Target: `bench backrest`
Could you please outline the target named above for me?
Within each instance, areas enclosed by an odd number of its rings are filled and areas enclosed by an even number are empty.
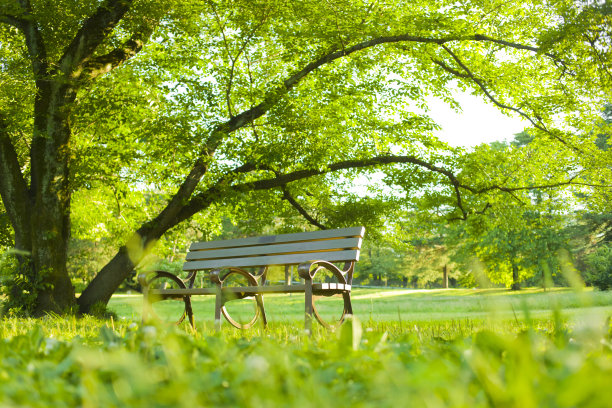
[[[273,265],[289,265],[318,260],[323,260],[331,262],[344,262],[357,261],[359,257],[359,252],[365,231],[365,227],[353,227],[339,229],[246,238],[219,241],[197,242],[192,244],[186,258],[183,270],[189,271],[211,269],[227,267],[257,267]]]

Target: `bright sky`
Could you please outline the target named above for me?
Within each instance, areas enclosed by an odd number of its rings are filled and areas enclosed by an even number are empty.
[[[513,139],[515,134],[519,133],[525,128],[529,126],[529,122],[514,114],[510,117],[502,114],[500,110],[492,104],[488,104],[478,97],[465,93],[457,93],[456,99],[462,107],[462,112],[455,112],[445,103],[440,100],[431,100],[429,114],[442,128],[437,134],[439,138],[453,146],[471,147],[483,143],[489,143],[495,141],[509,141]]]

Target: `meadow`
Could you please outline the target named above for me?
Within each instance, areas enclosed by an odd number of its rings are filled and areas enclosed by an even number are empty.
[[[546,291],[533,288],[515,292],[504,289],[375,289],[355,288],[352,294],[353,312],[367,326],[402,327],[411,324],[441,326],[460,323],[483,328],[512,324],[518,327],[526,327],[527,322],[549,321],[555,311],[562,312],[563,317],[571,322],[604,321],[606,317],[612,315],[612,292],[586,291],[575,291],[569,288],[556,288]],[[274,294],[265,296],[265,306],[268,322],[272,327],[294,325],[301,328],[304,320],[304,297],[299,294]],[[110,309],[122,317],[137,321],[141,320],[142,296],[135,294],[118,294],[113,297],[109,305]],[[212,331],[214,323],[214,298],[210,296],[191,297],[197,327]],[[342,307],[341,297],[316,299],[315,304],[328,321],[338,320]],[[184,307],[181,301],[165,301],[156,305],[155,312],[165,322],[175,321],[181,314]],[[241,300],[228,303],[228,310],[238,320],[247,321],[253,316],[254,304],[253,300]]]
[[[50,316],[41,320],[12,318],[0,319],[0,406],[102,406],[149,407],[240,406],[251,407],[286,406],[383,407],[392,406],[439,407],[493,406],[498,407],[607,407],[612,398],[612,334],[610,324],[612,312],[612,292],[526,289],[518,293],[501,290],[394,290],[356,289],[353,295],[355,316],[332,333],[315,326],[311,337],[303,332],[303,297],[296,295],[266,296],[266,308],[270,325],[265,331],[258,325],[244,332],[225,325],[220,333],[214,332],[212,298],[202,297],[194,301],[196,329],[163,321],[141,325],[142,298],[137,295],[115,295],[109,306],[115,315],[106,319]],[[158,312],[166,317],[176,316],[180,306],[168,302]],[[249,311],[248,303],[235,309]]]

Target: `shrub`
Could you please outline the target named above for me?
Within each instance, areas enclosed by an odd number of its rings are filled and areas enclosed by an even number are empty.
[[[592,253],[586,256],[586,263],[587,269],[586,273],[586,282],[601,290],[612,290],[612,245],[605,244]]]

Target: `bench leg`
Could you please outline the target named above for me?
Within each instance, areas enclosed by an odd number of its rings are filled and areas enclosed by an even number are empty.
[[[343,294],[344,302],[345,314],[353,315],[353,313],[351,301],[350,296],[350,292],[344,292]]]
[[[312,284],[312,280],[309,279],[305,279],[305,330],[309,335],[311,332],[313,313],[313,299]]]
[[[258,293],[255,297],[257,304],[257,306],[260,310],[261,314],[262,322],[264,329],[267,328],[267,320],[264,307],[263,299],[263,295],[259,294]]]
[[[220,332],[221,328],[221,309],[223,306],[223,297],[222,293],[221,286],[220,283],[217,287],[217,292],[215,298],[215,330]]]
[[[190,296],[186,296],[185,301],[185,306],[186,314],[190,323],[191,327],[195,329],[193,314],[192,306],[191,303]]]

